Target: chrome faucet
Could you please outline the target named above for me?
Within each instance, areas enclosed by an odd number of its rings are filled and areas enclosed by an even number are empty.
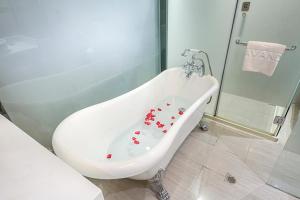
[[[197,73],[199,76],[203,76],[205,73],[205,67],[203,59],[199,58],[197,58],[196,54],[193,54],[191,60],[187,60],[183,67],[185,71],[187,79],[188,78],[190,78],[193,73]]]
[[[205,65],[203,60],[201,57],[202,54],[204,54],[207,60],[208,66],[209,64],[210,75],[213,76],[212,73],[210,62],[209,58],[207,53],[203,51],[195,49],[185,49],[183,53],[181,55],[188,58],[189,54],[193,53],[192,55],[183,66],[184,69],[186,74],[186,77],[189,78],[191,77],[193,73],[197,73],[200,77],[201,76],[205,75]]]

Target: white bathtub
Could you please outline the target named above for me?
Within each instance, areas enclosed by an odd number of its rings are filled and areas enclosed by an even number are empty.
[[[181,68],[173,68],[165,71],[153,79],[139,87],[125,94],[113,99],[87,108],[79,111],[66,118],[57,128],[53,136],[53,147],[56,154],[66,162],[85,176],[93,178],[104,179],[111,179],[130,178],[140,180],[146,180],[151,178],[156,174],[159,169],[165,169],[178,148],[203,116],[203,113],[209,99],[218,89],[218,81],[213,77],[208,75],[201,77],[194,73],[191,78],[187,79],[184,72]],[[154,107],[155,122],[150,120],[152,124],[148,126],[144,122],[145,115]],[[181,103],[186,108],[184,114],[176,112]],[[164,128],[159,128],[155,120],[166,120],[160,124],[165,124]],[[134,133],[134,129],[140,131],[138,135]],[[174,120],[168,117],[172,115],[176,116]],[[135,144],[134,140],[138,140],[139,144]],[[157,111],[159,106],[163,111]],[[112,153],[111,158],[106,158]],[[139,139],[131,139],[136,136]],[[167,129],[167,133],[162,132]]]

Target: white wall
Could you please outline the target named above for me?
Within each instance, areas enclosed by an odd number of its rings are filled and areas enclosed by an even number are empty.
[[[213,73],[219,81],[221,78],[222,72],[224,65],[228,42],[235,9],[236,0],[169,0],[168,11],[168,23],[167,66],[170,67],[176,67],[181,66],[185,63],[185,59],[180,55],[185,48],[190,48],[201,49],[208,52],[211,60]],[[213,113],[216,98],[214,98],[209,108],[208,112]]]

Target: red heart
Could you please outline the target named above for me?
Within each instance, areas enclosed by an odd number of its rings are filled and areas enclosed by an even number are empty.
[[[139,135],[140,133],[140,131],[135,131],[134,134]]]
[[[112,154],[107,154],[106,158],[108,159],[112,158]]]
[[[139,141],[138,140],[134,140],[134,144],[139,144]]]

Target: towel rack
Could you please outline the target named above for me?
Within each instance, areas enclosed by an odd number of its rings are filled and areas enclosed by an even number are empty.
[[[292,45],[292,46],[286,48],[286,51],[292,51],[296,50],[297,46],[296,45]],[[247,46],[247,42],[243,42],[238,39],[236,40],[236,44],[240,45]]]

